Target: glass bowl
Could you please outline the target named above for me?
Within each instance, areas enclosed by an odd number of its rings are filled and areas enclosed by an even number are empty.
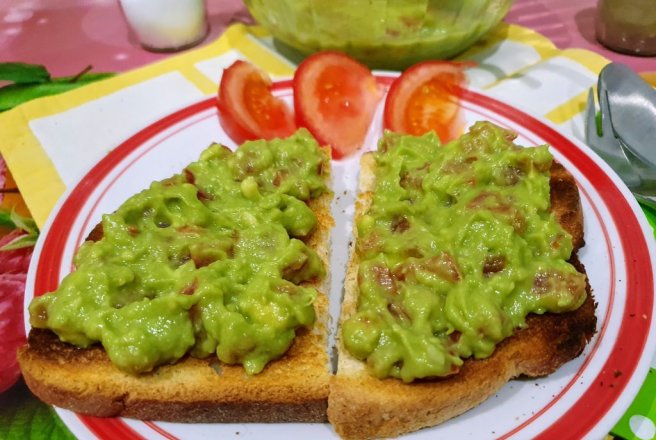
[[[450,58],[467,49],[502,20],[512,5],[513,0],[243,0],[253,17],[273,35],[278,43],[306,55],[320,50],[333,49],[345,52],[373,68],[392,69],[403,68],[420,60]]]

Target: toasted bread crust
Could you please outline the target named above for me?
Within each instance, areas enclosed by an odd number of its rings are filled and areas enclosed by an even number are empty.
[[[108,359],[101,346],[82,349],[61,342],[55,334],[47,330],[33,329],[30,333],[27,346],[20,349],[19,355],[24,377],[31,391],[45,402],[81,413],[103,417],[121,416],[147,420],[186,422],[321,422],[326,420],[326,403],[329,377],[324,336],[318,332],[300,332],[289,351],[280,359],[273,362],[259,375],[248,377],[242,367],[222,364],[214,358],[198,359],[187,357],[173,365],[161,366],[152,373],[135,376],[120,371]],[[325,298],[321,297],[319,309],[326,308]]]
[[[81,413],[103,417],[123,416],[140,419],[179,422],[251,422],[268,423],[291,422],[325,422],[330,373],[327,345],[328,323],[328,299],[324,293],[319,293],[314,304],[317,320],[312,329],[299,330],[291,347],[282,357],[269,363],[261,373],[248,377],[241,365],[232,366],[221,363],[213,356],[206,359],[187,357],[171,365],[160,366],[153,372],[136,376],[121,371],[113,365],[100,345],[84,348],[78,348],[63,342],[50,330],[31,329],[26,345],[19,349],[18,358],[25,381],[32,392],[44,402]],[[329,234],[334,222],[329,212],[332,194],[327,193],[309,203],[318,220],[316,228],[306,241],[321,257],[329,274]],[[316,287],[320,292],[329,291],[329,277],[320,282],[304,285]],[[87,238],[93,240],[102,238],[102,228],[97,226]]]
[[[587,298],[582,306],[574,312],[559,314],[531,315],[527,317],[527,326],[499,344],[492,356],[481,360],[467,359],[459,373],[444,379],[419,381],[408,384],[393,378],[381,380],[369,375],[364,364],[351,356],[338,338],[339,361],[337,374],[331,380],[328,410],[328,418],[340,436],[349,439],[392,437],[441,423],[466,411],[486,400],[512,378],[524,375],[533,377],[551,374],[564,363],[579,355],[594,333],[596,324],[595,306],[588,283]],[[552,211],[563,227],[572,235],[575,251],[583,245],[583,219],[578,190],[574,178],[560,164],[553,162],[550,179]],[[374,157],[369,154],[362,157],[360,171],[360,192],[356,206],[356,218],[366,212],[371,202],[374,185]],[[342,322],[356,312],[358,259],[353,239],[351,256],[345,282],[345,295],[340,318]],[[574,253],[571,261],[581,273],[586,273]]]

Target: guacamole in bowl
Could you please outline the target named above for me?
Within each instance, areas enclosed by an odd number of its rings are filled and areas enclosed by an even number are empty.
[[[422,60],[450,58],[467,49],[503,19],[514,0],[283,0],[244,0],[254,18],[262,25],[269,30],[278,42],[305,55],[319,50],[332,49],[345,52],[373,68],[401,69]]]

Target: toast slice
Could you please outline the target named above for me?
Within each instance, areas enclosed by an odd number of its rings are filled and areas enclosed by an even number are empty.
[[[328,418],[338,434],[346,439],[387,438],[437,425],[468,410],[484,401],[511,379],[524,375],[534,377],[551,374],[563,364],[579,355],[594,333],[596,323],[594,302],[586,279],[586,298],[582,306],[575,311],[558,314],[529,315],[526,320],[527,327],[515,331],[512,336],[501,342],[490,357],[482,359],[466,359],[458,374],[432,380],[417,380],[409,384],[395,378],[379,379],[370,374],[365,364],[345,349],[340,332],[337,339],[338,369],[331,381],[328,409]],[[585,273],[575,254],[583,244],[583,219],[578,190],[574,178],[563,166],[553,161],[550,171],[550,189],[551,209],[559,223],[572,237],[574,251],[570,261],[580,273]],[[359,257],[355,249],[358,230],[354,228],[339,327],[357,310]],[[375,187],[375,161],[372,154],[365,154],[361,160],[358,198],[356,204],[355,219],[366,213],[371,204]]]
[[[272,422],[325,422],[330,373],[327,349],[328,319],[328,302],[325,292],[329,291],[329,275],[322,280],[303,283],[304,286],[316,288],[319,292],[314,302],[316,321],[311,329],[300,328],[291,346],[281,358],[270,361],[261,373],[248,376],[241,365],[230,365],[220,362],[215,355],[201,360],[187,355],[175,363],[157,367],[151,372],[136,375],[122,371],[111,362],[103,348],[97,344],[84,349],[63,342],[50,330],[33,328],[30,332],[27,344],[18,351],[18,358],[25,381],[32,392],[47,403],[88,415],[107,417],[120,416],[148,420],[179,422]],[[317,217],[317,226],[303,241],[318,254],[329,273],[329,233],[334,221],[330,215],[331,192],[326,192],[307,203]],[[97,227],[88,238],[95,241],[102,237],[102,228]],[[330,179],[327,167],[323,173],[325,181]],[[329,151],[324,150],[326,159],[330,157]]]

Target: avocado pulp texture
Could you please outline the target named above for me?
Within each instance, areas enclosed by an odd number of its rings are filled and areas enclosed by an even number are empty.
[[[34,299],[29,307],[31,325],[51,329],[64,341],[83,347],[100,341],[114,365],[130,373],[147,372],[159,364],[175,362],[187,353],[202,358],[215,353],[222,362],[242,364],[249,375],[260,372],[268,362],[281,356],[291,345],[297,328],[313,326],[315,315],[313,304],[317,290],[299,285],[325,277],[325,268],[319,256],[302,241],[316,226],[318,219],[306,203],[328,191],[325,183],[329,167],[329,156],[304,129],[294,135],[284,140],[246,142],[234,152],[220,145],[212,145],[202,153],[200,159],[169,179],[152,183],[149,188],[131,197],[113,213],[102,217],[102,239],[83,243],[75,257],[75,270],[64,278],[57,290]]]
[[[572,252],[572,237],[562,228],[550,210],[550,171],[552,156],[546,146],[523,148],[514,144],[512,133],[486,122],[478,122],[459,139],[441,147],[434,133],[416,137],[386,132],[375,153],[375,187],[369,209],[357,222],[358,296],[357,312],[345,322],[342,328],[343,343],[351,354],[367,363],[370,371],[377,377],[397,377],[408,383],[419,378],[447,376],[456,373],[467,357],[484,358],[490,356],[498,343],[523,326],[528,313],[563,312],[577,309],[586,299],[586,278],[567,262]]]

